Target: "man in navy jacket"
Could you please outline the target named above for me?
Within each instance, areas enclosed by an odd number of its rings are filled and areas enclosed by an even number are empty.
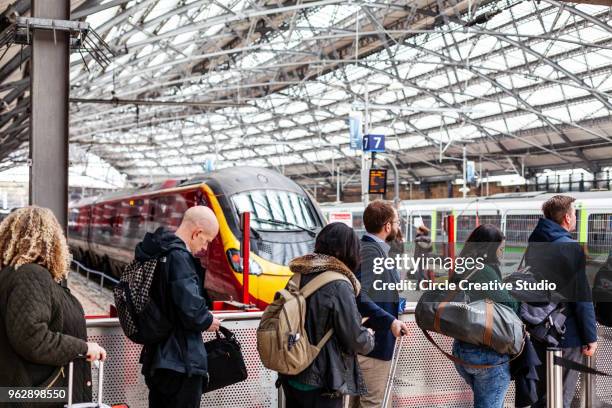
[[[204,272],[197,255],[203,252],[218,233],[218,223],[212,210],[202,205],[188,208],[178,229],[174,233],[162,227],[158,228],[154,233],[147,233],[141,243],[135,248],[135,258],[142,263],[156,258],[160,259],[152,282],[151,296],[167,318],[175,324],[167,339],[155,344],[148,344],[143,347],[140,361],[143,365],[142,371],[149,390],[149,408],[162,408],[170,407],[193,408],[199,407],[204,385],[208,378],[207,356],[201,333],[205,331],[213,332],[219,329],[220,321],[208,310],[204,288]],[[161,257],[165,258],[165,262],[161,261]]]
[[[576,211],[574,205],[575,199],[568,196],[556,195],[544,203],[542,208],[545,218],[541,218],[530,237],[525,260],[537,277],[556,284],[555,296],[567,303],[566,333],[559,346],[563,349],[563,357],[582,363],[582,355],[592,356],[597,348],[597,335],[595,314],[589,284],[585,273],[586,261],[583,249],[572,237],[571,233],[576,227]],[[563,370],[564,388],[564,407],[570,407],[575,391],[579,373],[574,370]],[[538,401],[533,407],[546,407],[546,365],[539,366]],[[545,361],[546,345],[533,341],[541,361]]]
[[[397,210],[390,204],[381,200],[377,200],[369,204],[364,212],[363,220],[367,233],[362,237],[360,257],[362,262],[355,273],[361,284],[361,291],[357,298],[357,305],[362,317],[369,319],[363,325],[375,330],[375,348],[366,356],[359,356],[359,363],[368,391],[366,395],[352,398],[352,407],[369,408],[382,408],[382,402],[391,366],[391,361],[395,344],[395,338],[408,333],[408,329],[404,322],[398,321],[399,305],[399,296],[396,290],[376,290],[375,286],[380,288],[380,283],[398,283],[400,279],[398,272],[395,267],[388,268],[384,266],[384,261],[388,256],[390,248],[389,242],[393,241],[399,232],[400,221]],[[377,285],[374,281],[380,281]]]

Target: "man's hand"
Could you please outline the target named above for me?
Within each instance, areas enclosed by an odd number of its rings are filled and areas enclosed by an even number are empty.
[[[598,346],[597,342],[592,342],[594,343],[590,343],[582,347],[582,354],[586,356],[593,356]]]
[[[213,320],[211,324],[208,329],[205,330],[208,332],[215,332],[219,329],[221,321],[218,319],[213,317]]]
[[[407,335],[409,330],[408,329],[407,325],[403,322],[397,319],[392,322],[392,323],[390,328],[392,332],[392,333],[395,337],[399,337],[402,335]]]

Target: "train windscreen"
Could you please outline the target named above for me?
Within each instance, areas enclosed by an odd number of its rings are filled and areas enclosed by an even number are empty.
[[[288,231],[313,230],[320,226],[320,223],[310,200],[305,196],[292,192],[273,190],[255,190],[236,194],[232,196],[232,201],[238,213],[247,212],[251,212],[251,226],[255,229],[261,231]]]

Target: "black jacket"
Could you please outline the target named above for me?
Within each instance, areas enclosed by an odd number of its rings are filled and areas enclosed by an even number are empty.
[[[612,252],[611,250],[606,261],[600,268],[595,277],[592,291],[597,320],[601,324],[612,328]]]
[[[83,359],[77,359],[80,355],[84,356],[87,352],[85,320],[83,310],[78,300],[71,295],[69,290],[54,281],[49,271],[43,267],[35,264],[26,264],[16,270],[12,267],[7,267],[0,271],[0,387],[34,387],[49,384],[51,378],[57,375],[59,367],[64,366],[66,375],[54,383],[53,387],[67,387],[67,364],[75,359],[73,402],[91,402],[91,389],[88,384],[91,380],[91,372],[88,363]],[[18,407],[44,407],[48,406],[63,407],[63,403],[48,404],[32,403],[11,405]]]
[[[362,239],[360,256],[362,260],[355,275],[363,286],[357,299],[358,309],[362,316],[368,318],[365,326],[375,330],[375,347],[367,356],[389,362],[392,358],[396,340],[391,331],[390,327],[393,321],[398,318],[399,310],[399,295],[397,291],[385,290],[376,290],[375,281],[380,280],[385,283],[399,282],[399,274],[395,268],[389,269],[383,268],[382,274],[375,274],[374,269],[374,258],[386,259],[388,255],[379,243],[365,234]]]
[[[361,317],[357,309],[355,297],[359,290],[359,284],[351,271],[341,262],[334,257],[317,254],[311,254],[291,260],[290,267],[292,272],[302,274],[300,286],[304,286],[323,271],[332,271],[344,274],[351,280],[352,285],[345,281],[334,281],[322,287],[307,299],[307,307],[305,328],[311,344],[317,344],[330,328],[334,328],[334,333],[310,366],[297,376],[282,376],[285,378],[321,388],[331,393],[354,395],[364,395],[366,389],[357,360],[357,353],[366,354],[374,347],[373,337],[361,324]]]
[[[522,353],[510,363],[510,367],[512,378],[515,382],[515,407],[527,407],[533,405],[538,401],[537,384],[540,379],[537,372],[537,367],[543,364],[539,358],[529,336],[526,336]]]
[[[135,250],[135,259],[142,262],[155,258],[160,258],[151,289],[151,296],[166,317],[174,323],[174,328],[168,338],[160,343],[143,347],[140,361],[143,365],[143,374],[151,376],[155,369],[161,368],[191,375],[207,375],[207,358],[201,332],[205,330],[211,325],[213,317],[208,308],[204,288],[204,272],[199,260],[189,252],[184,242],[173,233],[160,226],[153,234],[147,233],[142,242],[138,244]]]
[[[555,283],[557,287],[555,294],[561,299],[568,301],[568,306],[565,337],[559,346],[565,348],[582,346],[597,340],[597,334],[594,308],[592,303],[591,292],[585,271],[586,265],[586,259],[582,248],[572,237],[570,233],[552,220],[541,218],[528,240],[529,244],[525,257],[526,264],[531,267],[535,277]]]

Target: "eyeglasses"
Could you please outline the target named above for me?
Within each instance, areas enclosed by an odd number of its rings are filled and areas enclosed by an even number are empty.
[[[400,225],[401,221],[400,223],[400,220],[396,220],[392,221],[388,221],[387,223],[395,224]]]

